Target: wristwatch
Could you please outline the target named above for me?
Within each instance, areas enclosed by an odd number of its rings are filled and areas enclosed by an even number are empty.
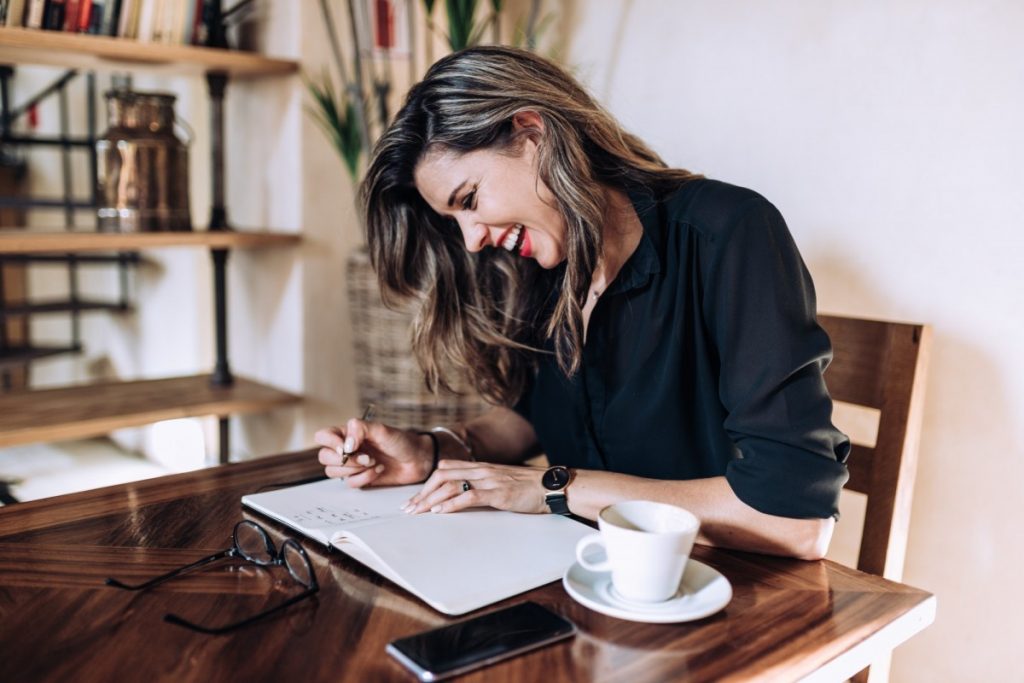
[[[551,513],[563,515],[570,514],[567,499],[566,490],[573,478],[573,471],[563,466],[553,466],[546,470],[542,478],[542,484],[549,493],[544,497]]]

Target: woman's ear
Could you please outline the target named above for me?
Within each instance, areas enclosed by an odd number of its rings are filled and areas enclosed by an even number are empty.
[[[539,136],[543,134],[544,130],[544,122],[542,117],[537,111],[531,110],[523,110],[514,115],[512,121],[514,129],[517,133],[523,131],[527,131],[535,133]]]

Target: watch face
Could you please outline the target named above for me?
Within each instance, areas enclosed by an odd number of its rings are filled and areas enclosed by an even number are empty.
[[[547,470],[544,474],[542,480],[543,486],[548,490],[556,491],[562,489],[569,483],[571,476],[568,468],[561,466],[556,466]]]

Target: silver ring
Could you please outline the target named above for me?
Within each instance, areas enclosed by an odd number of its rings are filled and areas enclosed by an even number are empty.
[[[462,485],[462,490],[463,492],[467,492],[471,490],[471,485],[469,481],[467,480],[463,480]]]

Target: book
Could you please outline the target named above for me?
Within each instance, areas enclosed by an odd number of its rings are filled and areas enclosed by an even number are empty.
[[[44,10],[44,14],[41,27],[45,30],[62,31],[64,25],[66,5],[66,0],[47,0]]]
[[[277,521],[326,546],[333,546],[416,596],[436,610],[449,615],[460,615],[559,579],[575,561],[575,544],[594,529],[569,518],[550,514],[526,514],[484,509],[471,509],[455,513],[407,515],[398,508],[421,489],[420,485],[358,489],[349,488],[341,481],[333,479],[242,497],[242,504]]]
[[[156,8],[157,0],[140,0],[140,4],[137,22],[137,30],[136,37],[139,41],[146,42],[151,42],[154,38],[154,25],[156,14]]]
[[[106,0],[100,20],[100,26],[98,31],[101,35],[116,36],[119,24],[120,16],[122,9],[122,0]]]
[[[80,6],[80,0],[67,0],[65,7],[65,11],[64,30],[68,32],[78,32],[78,26]]]
[[[134,39],[138,36],[138,27],[140,0],[124,0],[117,31],[119,37]]]
[[[37,29],[42,28],[46,5],[47,0],[29,0],[25,12],[24,24],[26,28]]]
[[[21,27],[24,25],[25,5],[25,0],[10,0],[7,10],[5,20],[5,25],[11,27]]]
[[[67,30],[74,32],[87,32],[93,4],[93,0],[81,0],[77,3],[78,8],[71,20],[74,25]]]

